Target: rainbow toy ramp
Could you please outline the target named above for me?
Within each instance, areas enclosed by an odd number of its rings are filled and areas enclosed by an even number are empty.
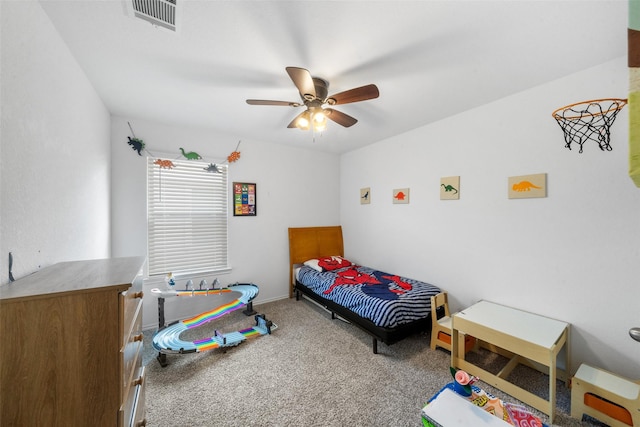
[[[173,323],[158,330],[153,339],[153,347],[162,354],[180,354],[198,352],[224,347],[237,346],[248,338],[269,334],[278,327],[260,314],[255,316],[256,324],[252,327],[237,331],[223,334],[216,330],[215,336],[191,342],[180,339],[180,335],[188,329],[196,328],[236,310],[243,308],[253,300],[258,293],[258,287],[253,284],[235,284],[226,288],[197,293],[189,291],[169,291],[153,289],[152,292],[162,298],[187,295],[211,295],[224,292],[236,292],[240,294],[238,298],[211,310],[200,314],[194,317]]]

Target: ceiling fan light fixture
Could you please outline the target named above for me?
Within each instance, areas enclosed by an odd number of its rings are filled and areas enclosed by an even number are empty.
[[[299,116],[295,124],[298,129],[303,130],[309,130],[310,128],[311,117],[311,113],[308,109]]]
[[[313,112],[312,114],[313,120],[313,125],[314,131],[319,132],[324,131],[326,128],[327,120],[326,116],[324,112],[325,111],[320,108],[318,110]]]
[[[326,123],[326,117],[324,113],[325,112],[319,111],[321,112],[315,112],[313,115],[313,119],[315,123]]]

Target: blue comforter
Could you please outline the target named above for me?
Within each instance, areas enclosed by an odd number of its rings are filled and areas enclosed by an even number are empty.
[[[430,284],[378,271],[368,267],[354,265],[337,270],[321,272],[306,266],[301,267],[298,273],[298,281],[319,295],[349,309],[360,316],[370,320],[377,326],[391,328],[430,316],[431,307],[430,297],[440,292],[439,288]]]

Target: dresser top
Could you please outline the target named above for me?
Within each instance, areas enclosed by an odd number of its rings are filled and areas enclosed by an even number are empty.
[[[90,292],[96,290],[113,287],[121,291],[128,289],[142,268],[146,257],[125,257],[116,258],[63,262],[44,268],[34,273],[7,284],[0,286],[0,302],[7,302],[12,299],[26,299],[70,292]]]

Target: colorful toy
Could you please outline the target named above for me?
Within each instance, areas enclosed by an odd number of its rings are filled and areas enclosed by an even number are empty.
[[[191,342],[180,339],[180,335],[188,329],[196,328],[241,308],[249,307],[243,312],[247,315],[256,314],[252,307],[252,300],[258,295],[258,287],[254,284],[235,284],[221,289],[195,289],[178,291],[171,289],[163,290],[156,288],[152,289],[152,293],[158,296],[159,302],[159,309],[160,327],[153,338],[153,346],[159,353],[157,359],[163,367],[167,365],[166,354],[181,354],[206,351],[216,348],[236,346],[248,338],[269,334],[278,326],[266,319],[262,313],[255,316],[256,326],[225,334],[215,331],[215,336],[198,340]],[[235,291],[241,295],[237,299],[191,318],[175,322],[167,326],[164,325],[164,298],[183,296],[203,296],[216,295]],[[207,283],[203,281],[200,286]]]

